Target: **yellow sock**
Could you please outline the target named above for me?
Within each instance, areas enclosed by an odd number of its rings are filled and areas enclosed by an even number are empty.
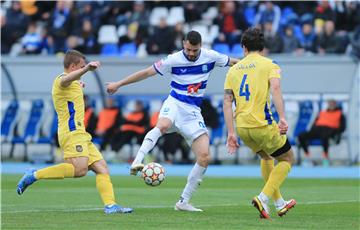
[[[262,176],[265,182],[266,183],[268,179],[270,174],[274,167],[274,160],[266,160],[262,159],[261,162],[261,168]],[[272,197],[273,200],[275,201],[281,198],[282,198],[282,196],[280,192],[280,189],[276,189]]]
[[[74,177],[75,169],[73,165],[69,163],[63,163],[59,164],[42,169],[36,171],[35,177],[38,179],[57,179],[72,178]]]
[[[105,205],[109,205],[117,203],[115,201],[115,200],[113,188],[110,177],[108,174],[97,174],[96,177],[96,186],[100,194],[102,200]]]
[[[274,195],[276,189],[279,189],[281,185],[284,181],[288,174],[291,168],[291,164],[285,161],[280,161],[271,172],[267,181],[262,191],[266,196],[271,197]]]

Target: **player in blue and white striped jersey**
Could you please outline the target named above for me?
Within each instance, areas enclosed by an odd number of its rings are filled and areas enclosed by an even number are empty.
[[[219,53],[213,50],[208,50],[201,47],[201,35],[195,31],[190,31],[186,36],[183,42],[184,49],[158,61],[151,66],[128,76],[120,81],[107,83],[107,90],[109,94],[115,93],[120,87],[143,80],[149,77],[157,74],[164,75],[170,74],[172,79],[171,84],[171,91],[169,96],[162,105],[156,127],[147,133],[134,161],[131,166],[130,173],[134,175],[144,167],[142,163],[144,157],[155,145],[157,141],[163,134],[173,132],[179,132],[187,141],[196,155],[196,163],[189,175],[187,183],[179,200],[175,206],[175,210],[188,211],[201,211],[203,210],[193,207],[189,202],[194,191],[195,192],[202,179],[210,160],[209,147],[209,140],[208,133],[201,112],[200,107],[211,71],[216,67],[233,66],[238,60]]]

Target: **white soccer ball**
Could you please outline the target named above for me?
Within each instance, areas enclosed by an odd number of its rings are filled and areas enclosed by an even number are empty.
[[[157,186],[161,184],[164,181],[165,177],[165,171],[163,166],[157,163],[153,162],[149,163],[150,164],[145,165],[142,171],[142,177],[147,185],[153,186]]]

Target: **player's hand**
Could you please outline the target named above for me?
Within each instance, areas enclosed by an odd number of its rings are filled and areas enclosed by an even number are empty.
[[[100,67],[100,62],[98,61],[91,61],[93,62],[89,62],[86,66],[86,67],[89,71],[93,71],[99,67]]]
[[[115,82],[106,82],[106,84],[107,92],[111,95],[115,93],[118,89],[119,87],[117,83]]]
[[[227,146],[228,153],[230,154],[234,154],[239,147],[240,147],[239,143],[237,141],[237,136],[234,134],[228,134],[226,146]]]
[[[286,133],[288,129],[288,125],[287,121],[283,118],[281,119],[280,120],[278,124],[279,130],[280,130],[280,134],[282,135],[286,134]]]

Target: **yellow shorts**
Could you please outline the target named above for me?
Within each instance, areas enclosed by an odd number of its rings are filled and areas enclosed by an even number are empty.
[[[273,122],[271,125],[261,127],[253,128],[247,128],[237,127],[237,132],[243,142],[249,147],[256,153],[262,150],[270,155],[277,151],[279,149],[283,147],[287,139],[286,135],[280,135],[279,129],[277,124]]]
[[[64,135],[59,135],[59,143],[61,148],[64,153],[64,159],[76,157],[86,157],[90,160],[88,160],[88,165],[90,165],[97,161],[103,159],[102,155],[97,148],[91,141],[91,135],[87,133],[83,132],[76,132],[78,133],[71,132],[73,133],[68,133]]]

